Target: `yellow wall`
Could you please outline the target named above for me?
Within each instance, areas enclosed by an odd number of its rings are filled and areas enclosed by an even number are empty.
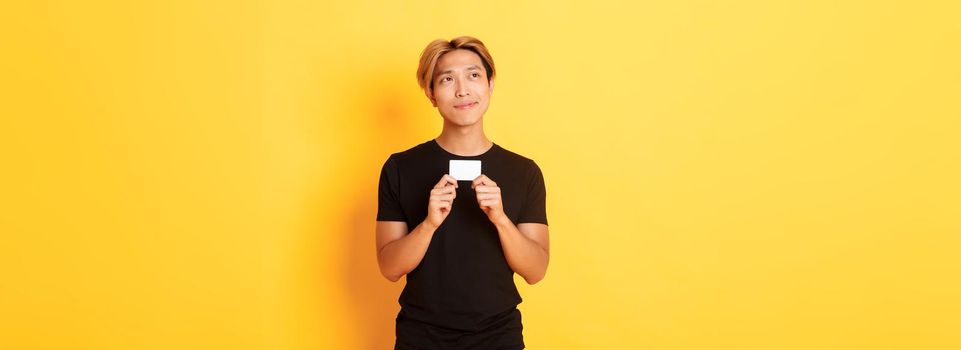
[[[527,345],[534,349],[961,349],[961,184],[961,10],[956,2],[819,1],[667,2],[628,6],[617,2],[585,1],[581,4],[422,2],[402,5],[356,2],[271,1],[8,2],[0,10],[0,201],[0,349],[389,349],[402,282],[390,283],[377,272],[373,241],[377,175],[386,156],[439,135],[441,119],[418,89],[414,77],[419,50],[431,40],[470,33],[490,44],[500,75],[485,125],[493,141],[536,160],[545,172],[553,256],[546,279],[531,287],[518,277]]]

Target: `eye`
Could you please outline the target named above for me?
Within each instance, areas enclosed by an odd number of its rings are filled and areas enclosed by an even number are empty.
[[[441,82],[448,82],[446,81],[451,80],[453,79],[448,76],[447,77],[443,77],[441,78]]]
[[[473,73],[472,72],[471,76],[477,78],[475,77],[479,77],[479,73],[475,73],[477,72]]]

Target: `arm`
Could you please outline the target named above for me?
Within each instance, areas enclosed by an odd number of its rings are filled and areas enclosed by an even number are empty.
[[[405,222],[395,221],[378,221],[376,229],[377,257],[381,273],[390,281],[395,282],[418,266],[426,252],[436,228],[424,221],[408,234],[408,226]]]
[[[540,223],[522,223],[516,226],[506,216],[498,220],[495,224],[506,259],[512,270],[522,276],[528,284],[533,285],[545,277],[549,261],[549,241],[548,226]]]
[[[545,277],[549,259],[549,234],[547,225],[538,223],[522,223],[516,226],[512,222],[503,211],[500,189],[494,181],[483,174],[473,181],[472,186],[476,192],[478,204],[484,211],[492,223],[496,226],[501,244],[507,261],[512,270],[523,277],[527,283],[533,285]]]
[[[414,270],[421,262],[429,246],[434,233],[450,213],[453,201],[456,197],[457,180],[446,173],[431,191],[428,206],[428,214],[426,219],[409,233],[407,222],[399,221],[378,221],[376,228],[376,239],[378,264],[382,274],[390,281],[395,282],[402,276]]]

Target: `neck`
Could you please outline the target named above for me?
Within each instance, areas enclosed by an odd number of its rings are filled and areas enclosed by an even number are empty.
[[[486,136],[483,129],[483,119],[474,124],[467,126],[460,126],[450,123],[445,120],[442,132],[436,139],[438,144],[447,151],[454,154],[464,156],[471,156],[483,154],[492,147],[492,143]]]

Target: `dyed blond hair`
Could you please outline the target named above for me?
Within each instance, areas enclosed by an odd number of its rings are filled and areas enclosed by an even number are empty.
[[[436,66],[441,56],[449,52],[459,49],[469,50],[475,53],[480,57],[487,74],[488,82],[494,77],[496,73],[493,60],[485,45],[479,39],[469,36],[461,36],[448,41],[441,39],[434,40],[426,46],[421,55],[417,72],[417,77],[420,87],[431,94],[433,93],[433,82]]]

